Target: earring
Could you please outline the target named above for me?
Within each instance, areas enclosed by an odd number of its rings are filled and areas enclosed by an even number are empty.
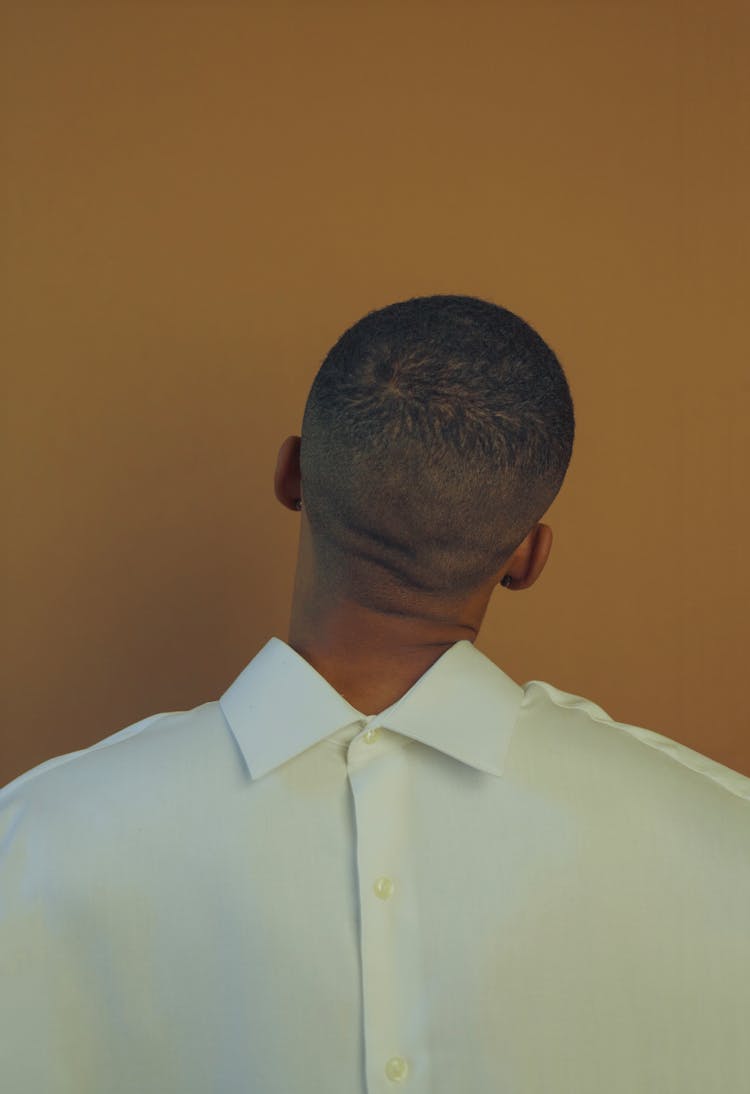
[[[297,499],[294,504],[295,509],[299,511],[300,509],[301,511],[302,504],[301,499]]]
[[[513,579],[510,575],[506,574],[501,581],[501,585],[505,587],[510,587]]]

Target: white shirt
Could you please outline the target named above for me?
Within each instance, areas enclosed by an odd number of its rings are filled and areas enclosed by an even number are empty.
[[[218,701],[146,718],[87,748],[48,760],[0,790],[0,1088],[4,1094],[521,1094],[747,1094],[750,1089],[750,779],[656,732],[615,722],[596,704],[537,680],[519,686],[466,639],[455,643],[391,708],[371,716],[355,710],[290,646],[273,636]]]

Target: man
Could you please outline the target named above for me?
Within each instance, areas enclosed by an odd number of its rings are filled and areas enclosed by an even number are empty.
[[[299,435],[281,444],[273,482],[278,501],[300,514],[300,541],[289,634],[271,637],[217,702],[146,718],[83,750],[46,761],[0,791],[0,1072],[3,1094],[166,1094],[357,1094],[401,1090],[428,1094],[747,1094],[750,1084],[750,779],[656,732],[615,722],[598,705],[538,680],[520,686],[473,646],[495,586],[517,593],[537,581],[549,556],[553,533],[540,520],[559,491],[573,450],[574,418],[570,389],[555,353],[526,322],[487,300],[440,295],[403,301],[368,314],[341,336],[314,378]]]

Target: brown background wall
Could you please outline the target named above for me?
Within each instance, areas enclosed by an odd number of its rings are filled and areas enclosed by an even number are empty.
[[[409,296],[451,291],[488,297],[528,319],[559,353],[570,380],[578,418],[577,444],[567,481],[546,519],[556,534],[547,571],[524,595],[495,591],[477,646],[520,682],[538,678],[594,700],[619,720],[650,727],[750,775],[750,726],[744,700],[748,638],[748,363],[747,358],[748,10],[730,3],[462,3],[20,4],[3,8],[3,216],[6,400],[3,512],[7,518],[0,785],[52,755],[86,747],[139,718],[215,699],[272,634],[286,639],[299,519],[275,501],[271,482],[279,444],[298,431],[309,386],[328,348],[362,313]]]

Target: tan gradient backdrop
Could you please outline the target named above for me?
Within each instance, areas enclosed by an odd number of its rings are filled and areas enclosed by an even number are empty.
[[[748,695],[748,355],[747,351],[748,7],[725,3],[462,3],[6,4],[3,10],[3,196],[6,425],[2,466],[6,548],[0,784],[54,755],[86,747],[141,718],[214,700],[273,633],[286,640],[299,520],[275,501],[272,482],[278,446],[299,428],[309,386],[330,344],[365,311],[414,295],[451,291],[488,297],[527,318],[560,354],[572,387],[578,418],[577,444],[565,485],[546,518],[555,535],[551,560],[537,585],[522,594],[496,589],[477,646],[520,682],[539,678],[597,702],[618,720],[649,727],[750,775]]]

